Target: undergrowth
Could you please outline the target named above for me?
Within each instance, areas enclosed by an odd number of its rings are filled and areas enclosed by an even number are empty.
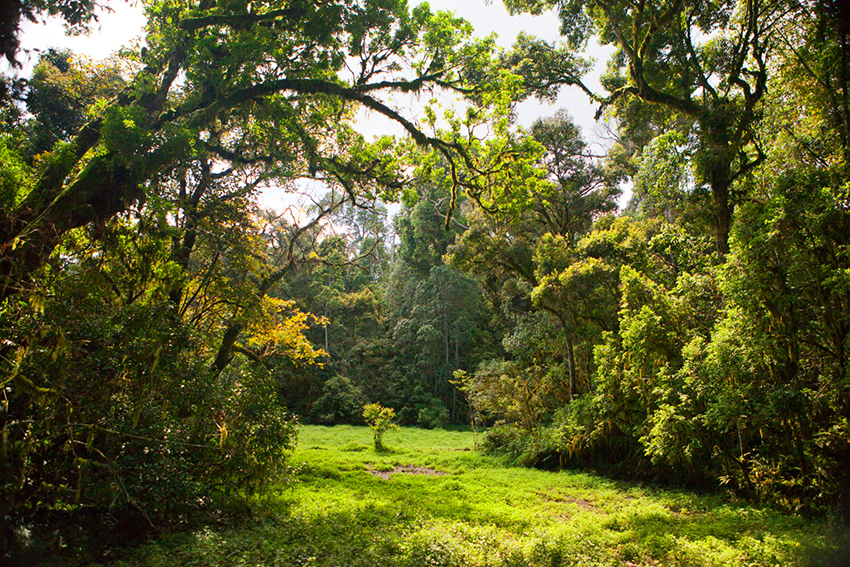
[[[500,460],[474,452],[472,432],[404,428],[387,436],[384,452],[375,453],[369,428],[304,426],[291,462],[299,466],[296,482],[254,500],[252,518],[233,525],[164,536],[114,564],[121,567],[192,566],[470,566],[474,567],[553,566],[834,566],[847,565],[850,540],[846,527],[828,519],[813,522],[768,509],[680,491],[662,490],[569,472],[552,472],[504,466]]]

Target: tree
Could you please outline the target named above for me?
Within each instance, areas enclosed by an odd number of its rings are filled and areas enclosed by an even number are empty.
[[[633,195],[628,207],[629,211],[648,218],[662,218],[669,222],[687,226],[689,233],[711,235],[711,215],[707,207],[706,190],[695,185],[692,163],[692,152],[686,139],[678,130],[655,136],[643,149],[641,155],[632,160],[636,167],[633,179]]]
[[[726,305],[710,343],[693,355],[691,367],[707,382],[718,376],[727,377],[722,387],[704,388],[707,422],[721,432],[734,422],[737,443],[713,464],[744,490],[794,506],[809,506],[818,501],[850,510],[846,495],[850,479],[841,463],[847,460],[846,424],[850,409],[846,356],[848,344],[846,253],[848,222],[847,197],[847,90],[844,86],[849,58],[841,6],[821,2],[803,6],[797,4],[777,32],[777,51],[780,56],[766,101],[769,111],[762,123],[767,165],[750,181],[749,193],[754,197],[740,209],[727,268],[719,274]],[[695,409],[677,408],[674,417],[691,414]],[[662,444],[658,456],[668,458]],[[661,426],[658,437],[666,434],[668,428]]]
[[[51,151],[57,143],[68,141],[86,121],[86,112],[98,102],[103,103],[118,94],[127,85],[121,74],[120,62],[113,60],[96,63],[75,57],[70,51],[58,51],[50,49],[42,55],[28,83],[26,99],[26,108],[33,116],[24,127],[28,134],[26,153],[30,161],[40,154]]]
[[[373,433],[375,450],[379,452],[387,450],[383,444],[383,437],[388,431],[399,428],[393,421],[395,418],[395,413],[392,408],[384,407],[377,403],[364,405],[363,412],[363,418],[369,426]]]
[[[608,330],[617,298],[617,267],[597,258],[586,256],[580,251],[576,254],[570,252],[564,239],[546,234],[535,252],[537,283],[531,294],[532,301],[540,308],[556,317],[562,329],[568,380],[567,385],[569,399],[574,398],[579,392],[576,377],[575,346],[576,342],[597,342],[602,331]]]
[[[556,319],[561,329],[561,342],[552,364],[562,368],[568,399],[578,393],[574,347],[577,337],[581,336],[577,314],[585,307],[601,308],[609,302],[595,303],[584,299],[578,291],[568,299],[555,292],[557,276],[552,274],[579,260],[569,252],[591,228],[596,219],[617,209],[616,200],[620,193],[613,177],[606,172],[590,152],[577,127],[563,109],[554,116],[541,119],[533,124],[529,134],[542,150],[537,171],[524,185],[515,187],[497,205],[503,208],[485,215],[470,215],[470,227],[452,248],[451,263],[477,275],[491,294],[491,300],[515,314],[513,323],[518,328],[526,323],[531,310],[540,309]],[[559,260],[552,256],[557,247]],[[547,343],[537,341],[536,347]]]
[[[556,6],[569,45],[575,49],[584,45],[592,33],[597,34],[603,44],[613,44],[618,48],[603,83],[609,93],[607,97],[597,97],[601,104],[599,112],[612,107],[619,120],[627,121],[638,115],[621,112],[631,98],[660,107],[686,121],[693,141],[696,181],[709,187],[711,191],[715,242],[718,252],[726,254],[734,209],[741,199],[733,184],[764,161],[764,153],[756,135],[761,103],[766,91],[772,28],[783,12],[783,4],[756,0],[731,0],[718,3],[686,3],[679,0],[645,3],[596,0],[590,2],[551,0],[506,0],[506,4],[513,13],[522,10],[537,13]],[[550,49],[549,58],[556,59],[561,55]]]
[[[311,317],[272,291],[305,258],[323,220],[345,202],[362,204],[381,192],[392,197],[401,185],[388,139],[369,144],[352,129],[353,105],[362,104],[401,122],[418,142],[443,152],[447,162],[461,163],[465,150],[459,142],[430,136],[378,99],[381,93],[415,91],[429,85],[466,88],[459,71],[467,60],[488,57],[489,44],[466,41],[470,30],[459,20],[418,8],[409,14],[403,2],[280,3],[255,12],[251,3],[222,4],[151,4],[148,49],[123,59],[129,81],[104,81],[72,59],[57,56],[43,66],[32,92],[33,127],[47,127],[54,115],[69,119],[45,134],[29,165],[4,136],[4,150],[15,158],[3,163],[3,208],[0,212],[0,325],[4,329],[0,357],[4,400],[3,429],[12,451],[4,455],[2,501],[12,523],[36,505],[104,504],[119,497],[127,508],[154,519],[207,500],[218,489],[248,489],[280,470],[295,430],[269,377],[271,364],[306,365],[319,360],[322,353],[305,339]],[[287,186],[304,177],[326,183],[336,191],[305,223],[269,233],[250,202],[258,187],[270,183]],[[338,75],[349,61],[341,53],[353,54],[362,63],[349,83]],[[410,80],[387,79],[404,71]]]
[[[154,5],[149,8],[149,31],[146,52],[133,54],[134,77],[113,102],[97,109],[92,118],[44,160],[37,182],[0,220],[0,287],[4,298],[23,289],[47,259],[65,232],[92,222],[100,222],[150,196],[151,182],[177,168],[195,151],[206,152],[224,166],[236,169],[264,163],[291,179],[303,174],[339,182],[354,199],[357,186],[392,196],[399,190],[397,164],[388,156],[386,141],[370,146],[349,125],[355,107],[362,106],[399,122],[417,143],[433,148],[454,165],[455,186],[464,183],[456,168],[475,164],[458,137],[446,139],[431,136],[380,99],[390,93],[416,92],[429,87],[471,91],[462,69],[488,58],[492,42],[470,40],[470,27],[457,18],[431,12],[425,4],[408,13],[405,2],[374,3],[357,1],[274,3],[255,11],[251,2],[221,5],[205,1]],[[358,61],[355,68],[346,67],[351,59]],[[179,86],[174,82],[178,76],[186,78]]]
[[[451,206],[449,188],[436,185],[419,186],[405,197],[407,202],[394,219],[400,238],[392,271],[382,287],[382,299],[387,308],[389,331],[395,353],[396,376],[394,380],[404,406],[398,411],[402,423],[439,424],[447,417],[455,422],[463,418],[457,389],[451,382],[454,370],[460,369],[471,370],[488,347],[489,334],[485,328],[486,308],[480,300],[480,291],[475,281],[444,263],[443,256],[456,236],[463,230],[465,217],[457,212],[451,217],[449,230],[444,227]],[[460,210],[465,212],[466,206],[461,201]]]
[[[323,210],[329,211],[320,223],[298,237],[296,259],[271,293],[276,297],[293,299],[301,310],[320,316],[320,320],[306,333],[311,341],[327,353],[321,368],[305,369],[278,363],[275,372],[281,394],[289,407],[305,418],[324,420],[327,395],[345,390],[333,387],[332,381],[343,380],[362,392],[365,397],[388,403],[394,399],[391,375],[393,348],[387,335],[386,312],[380,289],[389,263],[389,255],[384,242],[384,211],[380,204],[368,205],[363,201],[356,207],[351,206],[343,191],[330,191],[311,208],[316,216]],[[295,228],[294,219],[287,221],[285,215],[271,222],[267,231],[276,243],[281,258]]]
[[[483,308],[478,297],[478,289],[474,282],[450,267],[441,264],[433,267],[425,279],[421,279],[402,265],[394,271],[387,296],[391,308],[390,325],[399,366],[403,373],[401,387],[408,392],[409,406],[402,415],[407,419],[415,419],[422,405],[429,406],[432,399],[449,408],[451,420],[458,420],[457,389],[450,383],[454,370],[470,368],[476,361],[481,343],[480,329]]]
[[[424,187],[419,189],[414,197],[407,198],[414,201],[407,204],[401,213],[394,219],[400,242],[397,249],[398,258],[408,267],[414,270],[418,278],[426,278],[433,267],[442,264],[442,258],[448,248],[463,229],[463,219],[455,217],[453,223],[448,227],[444,226],[447,215],[447,192],[439,187]]]
[[[549,183],[540,185],[533,194],[533,200],[530,208],[549,234],[564,237],[571,246],[584,234],[589,231],[594,220],[617,209],[617,200],[621,192],[616,185],[616,180],[601,167],[597,156],[592,155],[577,126],[567,112],[561,108],[554,116],[539,119],[532,125],[530,135],[546,150],[541,161]]]
[[[285,303],[248,297],[242,305],[233,301],[243,281],[250,280],[251,265],[244,261],[257,253],[252,226],[240,226],[221,238],[200,234],[193,263],[179,273],[170,259],[171,230],[157,206],[112,218],[106,225],[68,234],[60,245],[61,255],[39,280],[39,292],[29,295],[30,302],[6,302],[0,310],[0,324],[6,331],[0,354],[3,395],[3,482],[0,493],[10,530],[46,507],[63,507],[71,512],[79,506],[109,507],[118,518],[166,522],[202,512],[225,491],[254,489],[282,473],[287,451],[295,439],[294,421],[280,404],[263,364],[253,364],[254,358],[234,362],[223,372],[213,372],[212,364],[226,317],[235,311],[246,322],[244,347],[261,352],[272,350],[296,364],[308,363],[318,353],[304,340],[305,316]],[[174,279],[191,282],[193,299],[190,308],[180,311],[168,297]]]

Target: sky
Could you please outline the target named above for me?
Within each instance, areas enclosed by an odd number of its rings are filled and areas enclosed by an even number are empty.
[[[524,31],[552,43],[560,40],[559,27],[560,23],[555,13],[549,13],[539,16],[524,15],[511,16],[500,0],[428,0],[432,10],[445,10],[454,12],[471,23],[477,36],[485,36],[496,32],[498,45],[506,49],[510,48],[519,32]],[[521,103],[517,109],[517,123],[528,128],[537,118],[553,115],[560,108],[566,108],[583,131],[587,140],[596,140],[602,132],[594,119],[596,107],[591,103],[586,95],[576,87],[563,88],[557,101],[551,105],[532,100]],[[588,87],[597,92],[603,92],[598,80],[605,68],[606,60],[613,49],[602,47],[593,42],[589,49],[590,55],[596,59],[596,65],[587,80]],[[401,133],[400,127],[392,127],[388,133]],[[415,1],[410,4],[419,4]]]
[[[142,39],[145,20],[140,3],[134,0],[130,2],[110,1],[113,12],[99,14],[99,21],[93,24],[92,33],[86,36],[68,37],[60,20],[53,19],[44,24],[25,23],[23,27],[22,46],[26,51],[19,58],[25,66],[18,74],[28,75],[37,61],[39,51],[52,47],[63,47],[96,60],[106,58],[123,46]],[[449,10],[471,22],[477,35],[484,36],[494,32],[498,35],[497,43],[507,49],[521,30],[551,42],[559,40],[558,19],[554,14],[510,16],[500,0],[429,0],[432,10]],[[564,88],[555,105],[544,105],[536,101],[523,102],[518,109],[518,123],[528,127],[538,117],[552,115],[559,108],[566,108],[584,131],[587,139],[593,139],[596,126],[593,117],[595,108],[578,88]],[[598,80],[610,50],[594,44],[589,51],[597,60],[596,67],[587,80],[592,89],[601,91]],[[9,74],[11,70],[3,60],[2,72]],[[419,3],[415,0],[411,4]]]
[[[66,48],[96,60],[105,58],[131,42],[143,40],[144,15],[140,3],[136,0],[126,2],[111,0],[112,12],[101,12],[89,35],[73,37],[66,36],[62,22],[54,18],[46,23],[23,23],[21,42],[24,51],[18,56],[24,68],[13,71],[3,59],[0,72],[28,76],[37,62],[40,51],[53,47]],[[553,12],[539,16],[524,15],[511,16],[499,0],[429,0],[432,10],[450,10],[470,22],[479,36],[498,34],[497,44],[508,49],[521,30],[551,42],[559,41],[559,20]],[[517,123],[527,128],[539,117],[552,115],[560,108],[565,108],[581,128],[586,139],[592,142],[600,141],[604,136],[605,129],[594,121],[595,107],[578,87],[564,87],[555,103],[550,105],[531,100],[521,103],[517,109]],[[401,127],[378,115],[363,111],[358,120],[358,128],[367,136],[402,133]],[[602,72],[611,49],[592,44],[588,53],[597,60],[594,69],[584,81],[593,91],[602,92],[598,79]],[[398,102],[407,115],[415,114],[419,103],[412,97],[408,102]],[[412,0],[411,5],[419,4],[419,0]]]
[[[141,39],[146,21],[140,4],[135,0],[128,2],[114,0],[110,2],[112,13],[98,11],[98,22],[93,23],[91,33],[87,35],[72,37],[65,35],[64,25],[59,18],[51,18],[45,23],[34,23],[27,21],[22,23],[21,45],[24,51],[17,57],[24,66],[17,74],[28,76],[37,62],[40,50],[56,47],[66,48],[96,60],[104,59],[125,45],[129,45],[135,39]],[[3,60],[0,70],[5,74],[11,73],[8,64]]]

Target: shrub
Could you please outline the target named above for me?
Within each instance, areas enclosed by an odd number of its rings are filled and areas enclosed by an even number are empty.
[[[432,398],[427,406],[419,410],[418,415],[418,424],[422,427],[426,429],[444,428],[449,422],[449,414],[448,410],[439,399]]]
[[[206,361],[198,356],[198,338],[176,318],[168,305],[119,305],[102,303],[95,297],[60,297],[45,302],[42,313],[11,305],[0,313],[1,327],[15,330],[6,336],[11,344],[34,346],[18,348],[19,358],[4,389],[5,401],[0,419],[7,444],[0,465],[0,508],[8,512],[0,521],[7,533],[29,523],[33,514],[50,511],[102,512],[102,516],[153,523],[176,522],[193,518],[217,496],[254,490],[275,479],[284,470],[286,451],[294,446],[296,422],[280,405],[266,370],[245,365],[232,365],[217,377]],[[14,316],[15,326],[7,323]]]
[[[325,383],[322,396],[314,403],[311,414],[318,423],[329,424],[348,424],[355,425],[362,424],[361,415],[361,409],[363,405],[363,395],[361,390],[347,377],[340,375],[336,375]]]
[[[386,450],[383,444],[383,437],[386,432],[392,429],[397,429],[398,427],[393,421],[395,418],[395,411],[391,408],[386,408],[377,403],[364,405],[363,417],[373,433],[375,449],[378,451]]]
[[[551,428],[541,428],[529,431],[514,424],[507,424],[503,422],[496,424],[489,429],[485,435],[483,443],[484,452],[504,456],[510,463],[528,466],[538,466],[546,468],[554,465],[548,461],[559,454],[555,431]]]

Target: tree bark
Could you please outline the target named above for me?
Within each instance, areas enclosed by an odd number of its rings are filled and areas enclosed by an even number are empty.
[[[570,400],[575,398],[577,388],[575,374],[575,364],[573,344],[569,327],[566,319],[563,315],[552,310],[547,310],[556,315],[561,325],[564,337],[565,355],[567,365],[568,393]]]
[[[233,348],[238,337],[243,327],[240,323],[231,322],[223,336],[222,341],[213,365],[214,370],[219,374],[228,365],[233,355]]]
[[[715,243],[716,249],[724,258],[729,252],[729,244],[728,240],[731,229],[734,208],[730,198],[730,180],[728,174],[724,177],[722,171],[716,175],[712,175],[711,187],[712,191],[712,196],[715,212]],[[724,168],[721,165],[718,169],[728,171],[728,166]]]
[[[124,210],[133,202],[144,197],[139,185],[142,176],[122,164],[114,162],[115,157],[111,155],[95,157],[67,188],[51,199],[48,189],[35,188],[42,194],[28,196],[11,217],[3,220],[0,229],[0,301],[18,292],[28,285],[33,273],[41,267],[68,231],[91,223],[105,220]]]
[[[565,343],[567,352],[569,379],[569,396],[571,400],[575,397],[577,389],[575,375],[575,363],[573,345],[569,333],[565,331]]]

